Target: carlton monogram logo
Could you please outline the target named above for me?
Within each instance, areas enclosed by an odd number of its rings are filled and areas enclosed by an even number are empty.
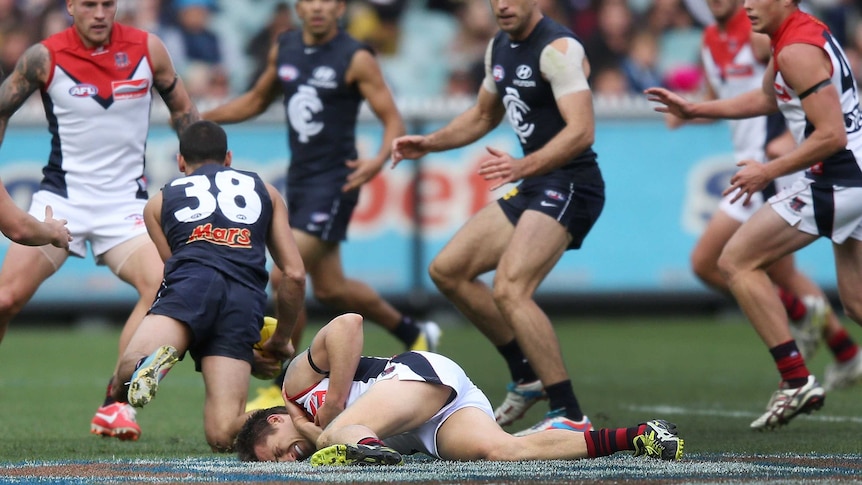
[[[506,109],[506,115],[514,131],[522,143],[526,143],[528,138],[534,133],[535,125],[524,121],[524,115],[530,111],[529,106],[521,99],[518,91],[510,87],[506,87],[506,94],[503,98],[503,103]]]
[[[323,111],[323,104],[319,97],[316,89],[309,86],[299,86],[297,92],[290,98],[287,109],[289,122],[292,129],[297,133],[299,143],[307,143],[311,137],[321,132],[324,126],[323,122],[313,121],[314,115]]]

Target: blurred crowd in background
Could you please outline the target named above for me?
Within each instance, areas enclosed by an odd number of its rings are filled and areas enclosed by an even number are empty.
[[[538,0],[545,14],[572,29],[584,43],[592,67],[591,83],[597,95],[619,96],[637,94],[647,87],[662,86],[681,92],[697,92],[704,86],[698,63],[702,29],[713,21],[704,0]],[[397,99],[424,98],[442,96],[475,95],[483,74],[483,57],[487,43],[497,30],[488,0],[347,0],[344,29],[377,49],[385,75]],[[292,1],[277,0],[118,0],[118,21],[156,33],[163,39],[193,97],[200,100],[220,100],[243,92],[256,80],[274,36],[287,29],[298,28]],[[9,73],[26,47],[69,26],[64,0],[0,0],[0,68]],[[803,2],[803,8],[824,21],[844,47],[858,78],[862,80],[862,0],[812,0]]]

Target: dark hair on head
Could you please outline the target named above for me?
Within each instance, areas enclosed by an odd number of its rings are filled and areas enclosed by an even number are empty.
[[[227,155],[227,136],[224,130],[217,124],[210,121],[202,120],[191,124],[183,131],[179,138],[179,151],[188,164],[197,164],[205,162],[214,162],[223,163]]]
[[[240,461],[249,462],[255,462],[260,461],[256,455],[254,448],[259,443],[275,432],[275,427],[267,421],[270,416],[276,414],[288,414],[286,407],[281,406],[271,408],[258,410],[252,413],[243,425],[236,437],[234,447],[237,453]]]

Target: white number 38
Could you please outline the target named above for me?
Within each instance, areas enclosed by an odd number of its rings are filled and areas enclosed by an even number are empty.
[[[255,183],[253,178],[247,175],[233,171],[226,171],[215,174],[215,185],[218,190],[216,197],[210,192],[211,184],[208,176],[194,175],[178,179],[172,182],[171,186],[185,186],[185,196],[196,200],[197,204],[191,203],[173,214],[179,222],[194,222],[209,217],[218,209],[225,217],[231,221],[244,224],[253,224],[259,219],[262,206],[261,199],[255,190]]]

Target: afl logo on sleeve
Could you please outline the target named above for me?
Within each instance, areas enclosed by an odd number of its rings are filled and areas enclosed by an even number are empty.
[[[296,93],[291,97],[287,105],[288,119],[292,129],[297,133],[297,138],[300,143],[308,143],[310,138],[323,130],[324,126],[323,122],[317,122],[313,121],[314,115],[322,112],[324,108],[322,103],[315,88],[308,86],[299,86]]]

